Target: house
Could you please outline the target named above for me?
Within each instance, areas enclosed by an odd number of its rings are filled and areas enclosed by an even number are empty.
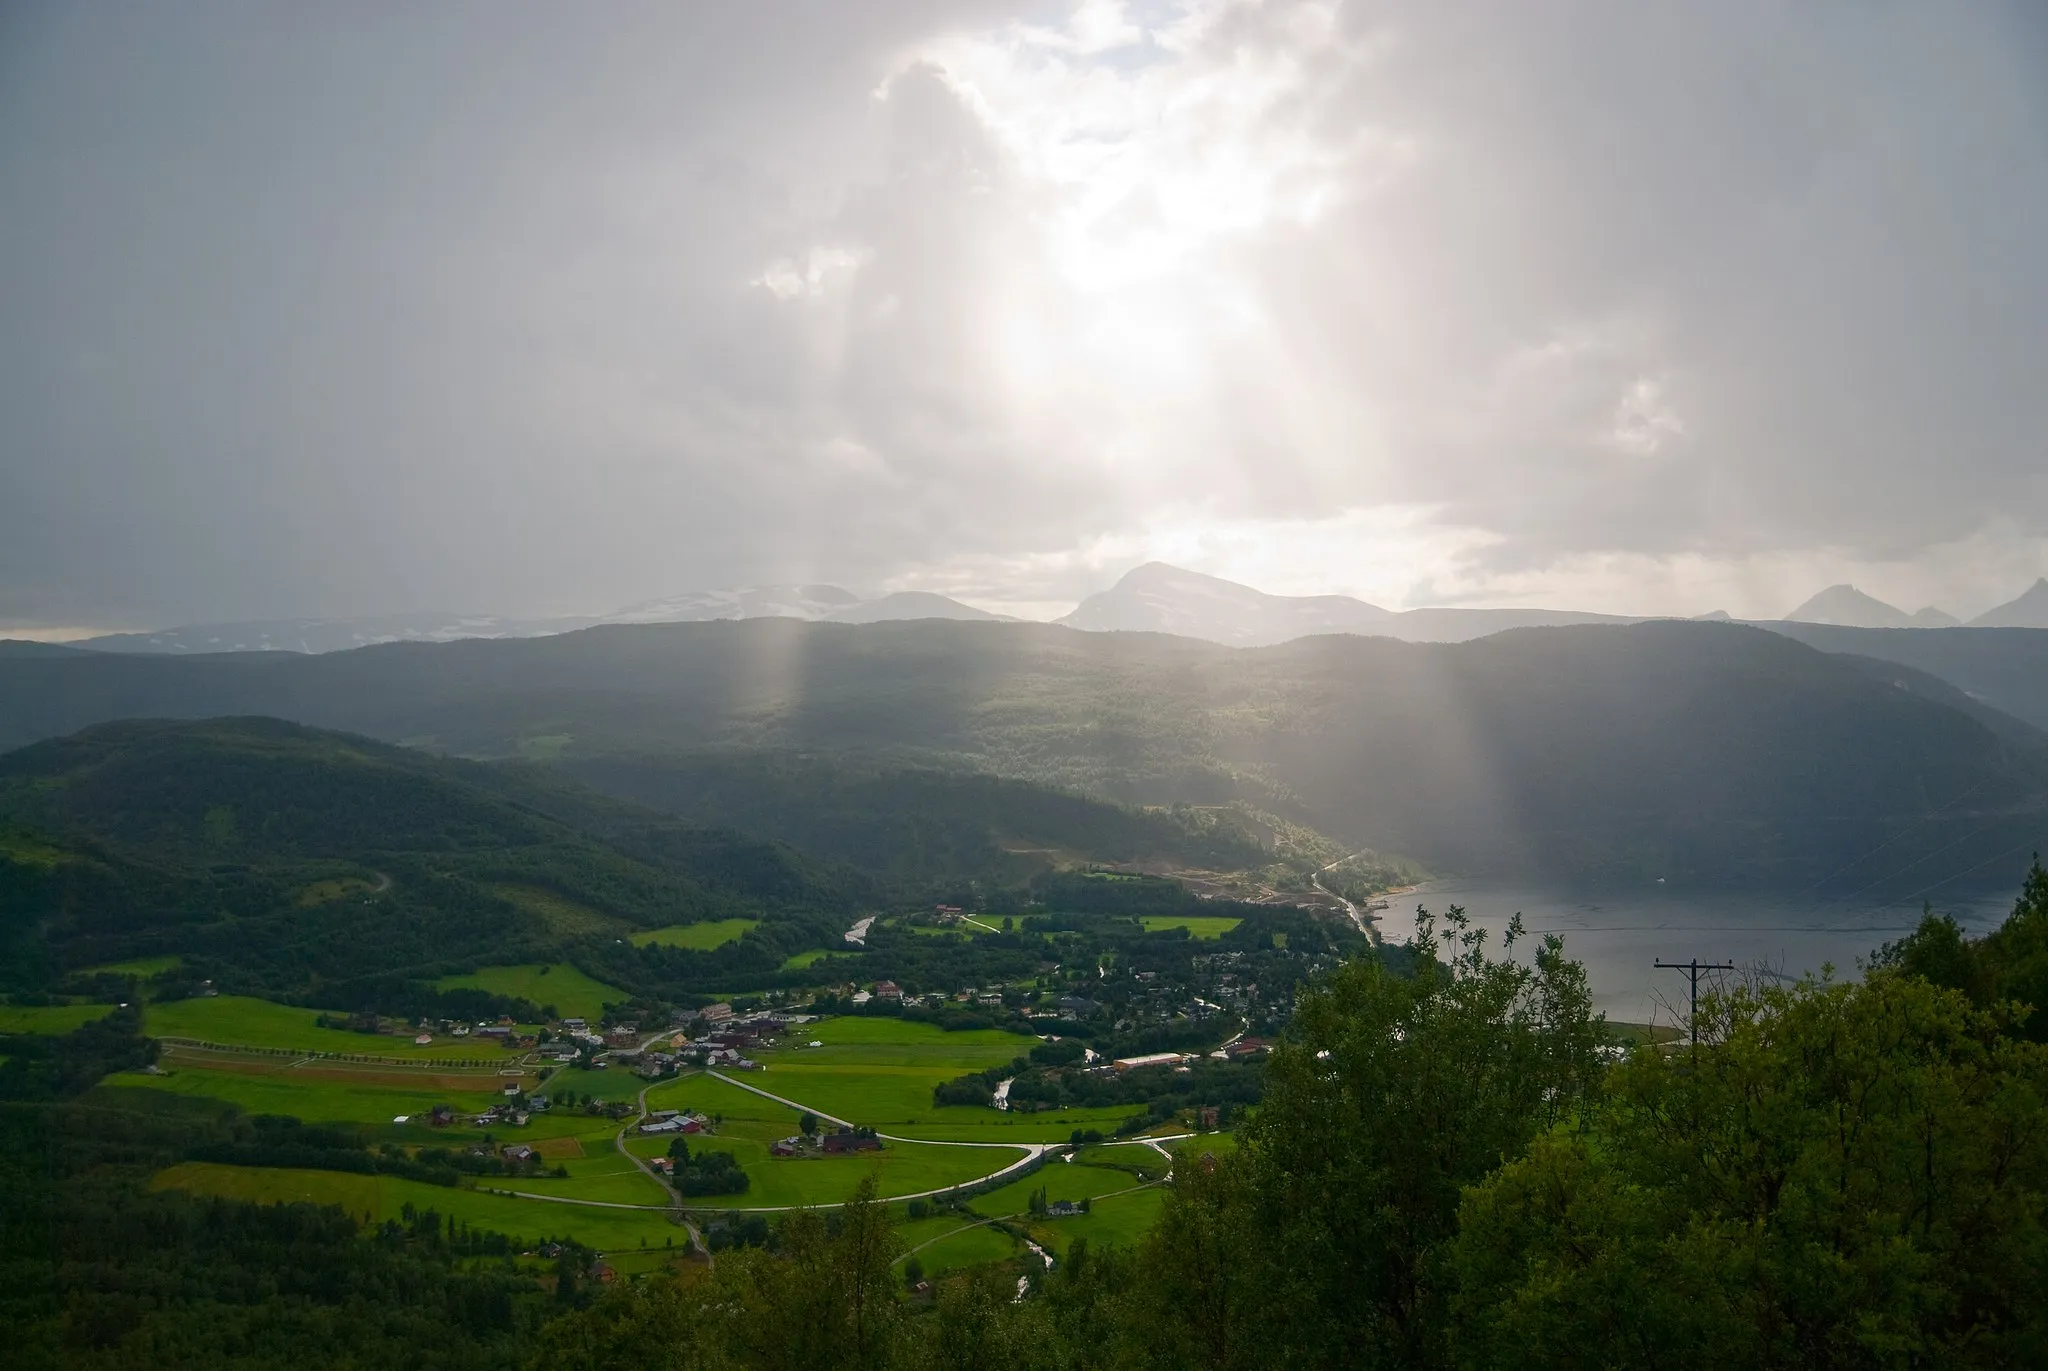
[[[730,1003],[721,1002],[705,1006],[701,1012],[701,1016],[705,1019],[707,1023],[716,1024],[726,1022],[734,1016]]]
[[[876,999],[896,1001],[900,1002],[903,998],[903,993],[900,987],[892,981],[884,980],[875,985],[873,994]]]
[[[579,1034],[587,1029],[587,1023],[585,1019],[580,1017],[572,1017],[561,1020],[562,1027],[570,1032]]]
[[[472,1029],[467,1025],[457,1024],[451,1031],[452,1035],[458,1037],[465,1037],[469,1035]]]
[[[1241,1039],[1227,1048],[1230,1059],[1241,1060],[1269,1051],[1270,1044],[1263,1039],[1254,1037]]]
[[[451,1106],[445,1105],[436,1105],[429,1116],[430,1127],[446,1127],[452,1125],[454,1118],[454,1113]]]
[[[643,1134],[666,1134],[682,1132],[682,1123],[677,1119],[672,1117],[665,1119],[651,1121],[641,1125],[639,1131]]]
[[[665,1176],[673,1176],[673,1160],[667,1157],[657,1157],[649,1160],[649,1165]]]
[[[1085,1018],[1097,1012],[1101,1008],[1098,1003],[1085,997],[1066,995],[1059,998],[1058,1007],[1062,1013],[1074,1018]]]
[[[631,1028],[618,1028],[607,1033],[604,1038],[605,1043],[609,1046],[617,1048],[629,1048],[637,1046],[637,1035]]]
[[[1178,1066],[1184,1059],[1183,1055],[1175,1052],[1159,1052],[1115,1060],[1114,1067],[1119,1073],[1135,1069],[1162,1066]]]
[[[680,1120],[678,1131],[685,1134],[697,1134],[704,1131],[708,1122],[700,1116],[693,1115]]]
[[[788,1158],[798,1156],[802,1150],[803,1140],[799,1137],[788,1137],[776,1141],[770,1147],[771,1157]]]
[[[961,907],[942,904],[936,904],[935,913],[943,919],[957,918],[963,912]]]
[[[507,1083],[502,1089],[501,1093],[509,1097],[518,1095],[521,1091],[521,1085],[516,1081],[512,1081]]]
[[[856,992],[852,997],[852,1003],[857,1006],[862,1006],[868,1004],[873,998],[870,992],[863,990]]]
[[[535,1095],[529,1101],[529,1109],[534,1112],[546,1112],[549,1107],[549,1101],[546,1095]]]
[[[978,1004],[984,1007],[1001,1007],[1003,1000],[1000,993],[991,992],[983,994],[977,997]]]
[[[649,1118],[656,1121],[674,1120],[680,1118],[682,1111],[675,1109],[658,1109],[650,1112]]]
[[[505,1025],[491,1025],[480,1027],[477,1031],[477,1036],[497,1040],[509,1039],[513,1033],[512,1027]]]
[[[502,1149],[502,1155],[506,1161],[521,1163],[534,1160],[538,1155],[532,1146],[525,1144],[512,1144]]]
[[[1046,1211],[1048,1217],[1056,1218],[1076,1216],[1084,1212],[1079,1205],[1072,1201],[1064,1200],[1058,1200],[1050,1203]]]
[[[824,1134],[821,1140],[823,1149],[827,1154],[844,1154],[881,1149],[880,1139],[870,1130],[856,1130],[842,1126],[837,1132]]]
[[[427,1032],[421,1032],[414,1039],[415,1045],[423,1046],[430,1045],[433,1040],[432,1034]]]

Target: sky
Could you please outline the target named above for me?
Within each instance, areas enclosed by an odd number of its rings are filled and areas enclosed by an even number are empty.
[[[0,635],[432,609],[591,614],[692,589],[805,581],[943,592],[989,608],[1047,618],[1155,557],[1282,593],[1348,592],[1394,609],[1458,603],[1775,617],[1831,582],[1971,616],[2048,574],[2048,12],[2038,4],[1350,2],[862,0],[577,5],[441,0],[432,6],[28,0],[0,8]]]

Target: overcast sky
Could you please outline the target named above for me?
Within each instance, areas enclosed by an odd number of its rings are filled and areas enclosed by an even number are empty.
[[[1282,592],[1348,591],[1384,604],[1542,604],[1620,611],[1777,615],[1830,581],[1973,615],[2048,572],[2048,12],[2040,3],[1173,3],[1009,5],[948,0],[623,4],[54,3],[0,10],[0,632],[425,609],[585,613],[696,588],[821,579],[865,592],[916,587],[1047,618],[1154,556]]]

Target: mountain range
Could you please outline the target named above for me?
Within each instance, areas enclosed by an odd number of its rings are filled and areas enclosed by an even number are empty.
[[[1833,653],[1750,625],[1672,621],[1512,630],[1453,645],[1339,634],[1238,649],[1160,633],[1088,633],[1057,625],[927,620],[854,625],[775,619],[609,626],[539,638],[383,645],[352,652],[142,656],[73,650],[0,651],[0,748],[123,718],[267,715],[459,755],[533,760],[700,822],[728,806],[691,798],[726,779],[650,779],[646,758],[710,756],[799,797],[818,787],[817,773],[777,758],[1003,777],[1100,799],[1161,806],[1245,805],[1353,846],[1406,855],[1433,869],[1602,885],[1721,885],[1795,891],[1862,889],[1905,897],[2015,881],[2030,847],[2048,839],[2048,736],[1940,673],[1870,655],[1865,640],[1949,640],[1998,648],[1979,666],[2020,694],[2042,694],[2041,631],[1960,629],[1916,633],[1793,625],[1853,642]],[[756,789],[745,808],[772,817],[780,802]]]
[[[830,584],[794,584],[685,593],[600,615],[523,618],[476,614],[430,613],[197,625],[86,638],[75,646],[102,651],[180,655],[248,651],[330,652],[386,643],[536,637],[601,626],[783,617],[812,622],[868,623],[931,618],[992,621],[1008,619],[937,593],[906,590],[867,599]],[[1154,561],[1131,570],[1105,591],[1090,595],[1056,623],[1083,630],[1164,632],[1235,646],[1266,646],[1316,634],[1350,633],[1420,642],[1460,642],[1513,628],[1642,621],[1635,617],[1566,610],[1439,607],[1394,611],[1345,595],[1284,596]],[[1778,622],[1865,628],[1949,628],[1961,621],[1932,605],[1910,614],[1847,585],[1836,585],[1813,596]],[[2048,628],[2048,577],[2022,595],[1971,620],[1969,626]],[[1727,620],[1720,610],[1702,619]]]
[[[182,655],[204,653],[283,651],[306,654],[348,650],[392,642],[447,642],[455,640],[540,637],[609,624],[646,624],[781,617],[810,621],[863,623],[915,618],[998,619],[1002,617],[929,592],[898,592],[866,600],[834,585],[803,584],[692,592],[635,605],[605,615],[523,618],[437,612],[339,618],[301,619],[172,627],[160,630],[104,635],[79,641],[76,646],[102,651]]]

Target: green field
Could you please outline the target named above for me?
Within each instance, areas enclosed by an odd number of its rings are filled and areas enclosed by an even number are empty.
[[[1076,1156],[1076,1163],[1133,1169],[1142,1172],[1148,1178],[1164,1175],[1169,1167],[1168,1160],[1152,1148],[1141,1144],[1126,1143],[1093,1145],[1082,1148]]]
[[[397,1217],[406,1203],[533,1243],[549,1237],[573,1237],[599,1250],[657,1248],[671,1239],[682,1246],[682,1230],[670,1222],[665,1211],[615,1209],[514,1198],[470,1189],[442,1187],[390,1177],[307,1170],[235,1167],[206,1163],[182,1163],[156,1175],[152,1186],[265,1203],[300,1202],[340,1206],[360,1220],[375,1222]]]
[[[960,1148],[894,1141],[879,1152],[827,1158],[777,1159],[769,1155],[769,1145],[796,1132],[800,1113],[709,1075],[690,1075],[664,1083],[648,1093],[649,1108],[691,1108],[721,1119],[713,1136],[689,1139],[692,1149],[731,1151],[753,1180],[746,1195],[692,1200],[707,1207],[753,1207],[837,1203],[845,1198],[864,1175],[876,1174],[882,1197],[904,1196],[965,1183],[1013,1164],[1021,1155],[1006,1148]],[[666,1138],[633,1138],[628,1145],[641,1156],[665,1153]],[[762,1089],[776,1089],[765,1077],[763,1072]]]
[[[1164,1186],[1151,1186],[1144,1189],[1116,1195],[1094,1202],[1088,1214],[1067,1218],[1046,1220],[1033,1225],[1034,1236],[1058,1255],[1063,1255],[1076,1238],[1085,1238],[1092,1247],[1111,1245],[1134,1248],[1155,1225],[1168,1193]]]
[[[973,1197],[969,1202],[970,1210],[983,1217],[1002,1218],[1023,1214],[1028,1210],[1031,1193],[1043,1188],[1049,1201],[1079,1201],[1130,1189],[1142,1183],[1127,1172],[1116,1169],[1053,1161],[1032,1173],[995,1190]]]
[[[648,1082],[626,1069],[587,1070],[573,1067],[556,1070],[545,1082],[543,1090],[552,1099],[562,1099],[566,1092],[573,1093],[579,1102],[586,1097],[608,1101],[620,1100],[633,1101]]]
[[[1187,928],[1194,939],[1217,939],[1236,928],[1243,921],[1235,917],[1197,915],[1193,916],[1146,916],[1141,919],[1142,928],[1148,933],[1177,928]]]
[[[948,1106],[927,1111],[891,1131],[930,1140],[1001,1142],[1067,1142],[1075,1129],[1094,1129],[1107,1134],[1135,1114],[1144,1112],[1141,1106],[1119,1106],[1091,1109],[1061,1109],[1030,1113],[997,1111],[992,1108],[971,1106]]]
[[[797,970],[809,968],[821,959],[832,956],[845,949],[814,949],[797,953],[787,958],[780,966],[780,970]]]
[[[159,1066],[164,1074],[118,1073],[107,1078],[107,1085],[149,1089],[232,1104],[247,1114],[283,1114],[314,1122],[345,1122],[388,1127],[396,1116],[423,1116],[439,1103],[470,1113],[480,1112],[498,1098],[504,1079],[486,1072],[463,1076],[393,1067],[385,1071],[346,1072],[296,1067],[284,1058],[197,1067],[174,1056]],[[548,1115],[536,1116],[534,1132],[559,1131]]]
[[[145,1029],[152,1036],[185,1038],[217,1044],[407,1059],[513,1061],[515,1055],[487,1040],[436,1035],[431,1046],[417,1046],[410,1036],[395,1034],[366,1034],[318,1026],[319,1011],[290,1007],[251,997],[220,996],[188,999],[150,1005],[146,1010]]]
[[[712,950],[741,938],[745,933],[760,926],[760,920],[742,918],[676,925],[632,934],[629,940],[636,946],[656,945],[695,950]]]
[[[611,1203],[660,1206],[670,1204],[669,1192],[613,1146],[609,1134],[600,1140],[592,1140],[585,1156],[560,1162],[571,1173],[565,1180],[547,1176],[524,1177],[514,1181],[489,1180],[490,1186],[540,1194]]]
[[[999,1065],[1027,1052],[1034,1039],[991,1029],[948,1032],[929,1025],[894,1018],[850,1016],[826,1020],[789,1035],[779,1047],[755,1054],[765,1067],[759,1087],[835,1117],[888,1129],[933,1118],[932,1090],[936,1085],[966,1073]],[[822,1041],[820,1049],[802,1046],[811,1041]]]
[[[558,1015],[585,1018],[594,1022],[602,1017],[606,1003],[621,1003],[629,998],[626,992],[593,979],[569,963],[558,963],[544,966],[534,964],[484,967],[468,975],[445,977],[435,983],[440,989],[471,988],[529,1000],[538,1007],[554,1006]]]
[[[950,1216],[905,1228],[906,1245],[918,1247],[914,1254],[929,1278],[949,1271],[1007,1261],[1028,1251],[1007,1233],[985,1224],[965,1226],[960,1218]],[[919,1232],[927,1226],[936,1226],[938,1235],[934,1237]]]
[[[77,1004],[50,1006],[24,1006],[0,1005],[0,1033],[25,1034],[64,1034],[110,1013],[115,1006],[107,1004]]]

